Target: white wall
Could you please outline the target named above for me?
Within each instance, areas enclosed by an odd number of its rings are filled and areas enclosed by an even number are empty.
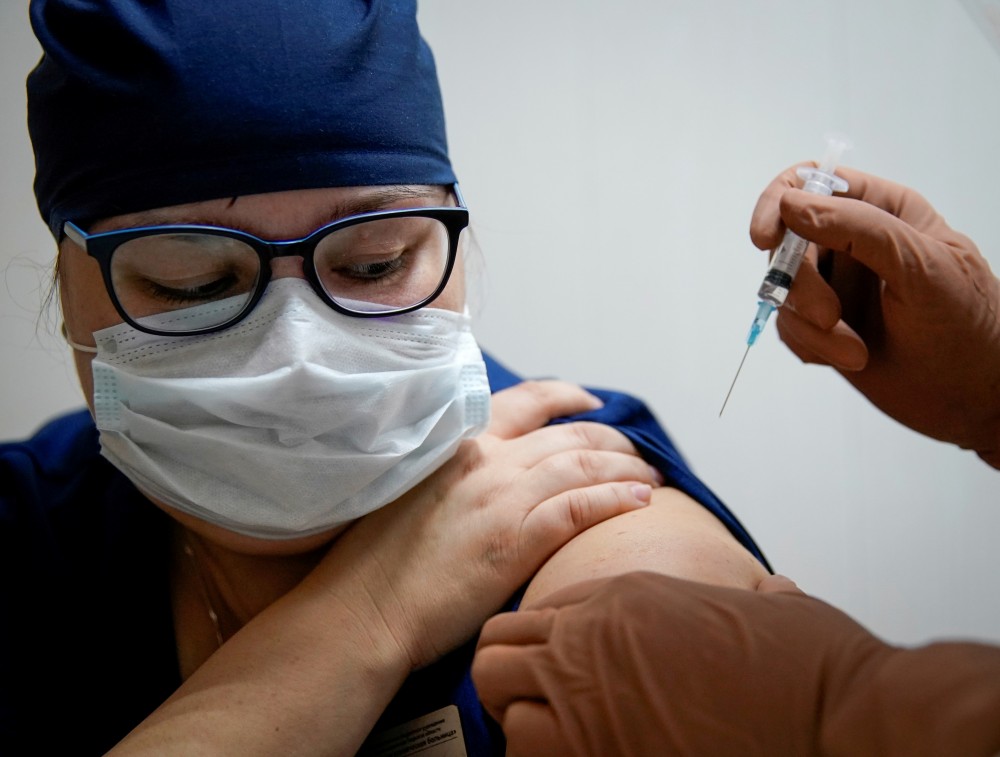
[[[633,392],[651,404],[695,469],[747,525],[777,569],[846,610],[889,640],[906,643],[947,635],[1000,640],[1000,475],[970,454],[920,437],[881,415],[831,371],[799,363],[777,340],[773,324],[751,353],[723,419],[717,413],[740,358],[764,262],[747,238],[748,219],[761,188],[787,164],[820,157],[823,133],[834,127],[850,134],[857,145],[844,162],[919,188],[955,227],[971,235],[1000,272],[1000,233],[994,177],[1000,174],[1000,59],[957,0],[719,0],[528,1],[422,0],[421,21],[436,54],[444,91],[452,154],[487,262],[487,288],[477,331],[484,346],[523,375],[560,377]],[[24,435],[55,412],[81,404],[64,346],[35,321],[53,247],[29,193],[33,166],[24,126],[23,79],[38,54],[20,4],[0,4],[0,131],[4,286],[0,284],[0,438]]]

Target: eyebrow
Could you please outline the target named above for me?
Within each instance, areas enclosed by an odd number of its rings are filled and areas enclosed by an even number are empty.
[[[333,204],[327,213],[322,216],[321,226],[346,217],[382,210],[403,200],[433,200],[440,204],[446,201],[449,188],[433,185],[388,185],[374,188],[360,197],[348,198]],[[219,219],[215,217],[195,214],[179,219],[167,212],[157,209],[133,214],[130,224],[117,228],[126,229],[148,226],[179,225],[200,225],[221,227]],[[253,234],[257,233],[243,224],[231,223],[224,227]],[[240,198],[234,197],[230,204]]]
[[[440,205],[447,199],[447,189],[444,198],[441,197],[441,188],[437,186],[419,186],[393,185],[378,188],[366,196],[347,200],[335,205],[326,222],[331,222],[341,218],[384,209],[393,204],[406,199],[419,200],[436,200]]]

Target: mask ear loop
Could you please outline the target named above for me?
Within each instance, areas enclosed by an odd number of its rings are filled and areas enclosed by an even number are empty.
[[[484,254],[473,227],[471,225],[463,231],[460,253],[463,257],[466,289],[466,297],[465,312],[471,319],[478,319],[484,310],[488,291],[488,271]]]
[[[68,331],[64,322],[62,322],[60,328],[62,336],[70,347],[77,351],[90,354],[97,354],[98,351],[97,347],[91,347],[86,345],[82,345],[75,342],[69,337]]]

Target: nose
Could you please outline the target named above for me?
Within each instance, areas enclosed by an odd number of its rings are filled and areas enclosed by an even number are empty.
[[[276,257],[271,260],[272,274],[272,279],[291,277],[304,278],[303,259],[301,256]]]

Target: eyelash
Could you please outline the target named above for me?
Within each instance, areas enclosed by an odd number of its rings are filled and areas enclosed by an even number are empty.
[[[148,282],[152,295],[166,302],[179,304],[216,298],[220,292],[224,291],[236,281],[236,277],[230,274],[204,285],[190,289],[176,289],[163,286],[152,281]]]

